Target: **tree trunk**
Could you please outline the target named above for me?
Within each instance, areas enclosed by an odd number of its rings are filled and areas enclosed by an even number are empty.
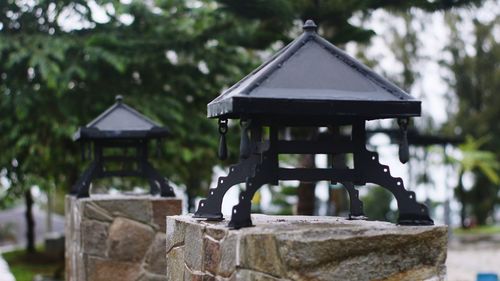
[[[457,189],[457,196],[460,201],[461,205],[460,215],[461,219],[461,227],[465,229],[466,227],[467,229],[466,218],[466,207],[465,190],[463,185],[462,178],[464,173],[462,170],[459,174],[458,184]]]
[[[187,181],[186,195],[187,199],[187,209],[189,213],[194,213],[196,210],[198,206],[195,206],[195,201],[198,191],[203,189],[202,188],[201,186],[202,184],[200,180],[201,176],[196,174],[192,174]]]
[[[26,235],[27,243],[26,247],[26,251],[29,253],[34,253],[36,252],[35,245],[35,223],[33,215],[33,199],[32,195],[31,190],[29,187],[25,192],[25,196],[26,212],[25,214],[27,230]]]
[[[297,211],[298,215],[314,215],[315,205],[315,192],[316,182],[301,182],[298,188],[298,204]],[[301,155],[299,161],[300,167],[305,168],[315,168],[315,155]]]

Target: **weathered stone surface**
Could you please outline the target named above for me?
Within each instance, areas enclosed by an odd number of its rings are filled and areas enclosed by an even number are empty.
[[[151,245],[146,257],[146,264],[145,268],[148,272],[164,276],[166,276],[166,253],[163,249],[165,248],[166,242],[166,235],[162,233],[157,233],[152,244]]]
[[[184,278],[184,272],[185,268],[184,261],[184,247],[182,246],[178,246],[180,247],[175,247],[168,253],[167,258],[167,280],[171,281],[176,280],[183,280]]]
[[[143,273],[142,276],[136,281],[167,281],[167,276],[165,275],[160,275],[148,273]]]
[[[175,216],[170,216],[172,217],[167,217],[166,222],[166,248],[167,254],[174,246],[178,246],[184,244],[185,233],[187,224],[181,221],[177,221]]]
[[[160,232],[165,233],[166,221],[166,217],[169,216],[178,215],[182,213],[182,200],[174,198],[159,198],[151,201],[152,205],[152,211],[153,223],[158,227]]]
[[[121,218],[119,217],[114,220],[110,227],[108,239],[107,243],[108,247],[108,253],[109,257],[116,260],[136,262],[142,260],[150,245],[154,237],[154,233],[151,227],[147,225],[125,218]]]
[[[96,204],[94,202],[88,201],[83,201],[82,204],[82,208],[84,211],[83,215],[85,219],[95,220],[100,221],[106,222],[110,222],[114,219],[113,218],[106,210],[100,207]]]
[[[234,273],[236,266],[236,262],[240,259],[237,255],[237,251],[238,237],[237,233],[233,232],[225,237],[220,243],[220,248],[221,255],[220,260],[223,261],[219,263],[218,274],[223,277],[229,277]]]
[[[86,269],[88,278],[88,280],[97,281],[108,281],[112,280],[129,281],[136,281],[140,274],[140,264],[136,263],[113,261],[95,258],[89,258],[89,262]]]
[[[203,262],[203,239],[204,227],[200,227],[200,225],[191,223],[186,226],[184,244],[189,246],[185,248],[185,260],[186,264],[191,270],[200,271],[202,270]]]
[[[285,269],[281,256],[278,250],[278,245],[274,232],[267,232],[269,233],[257,234],[252,234],[246,235],[241,238],[240,251],[240,262],[242,267],[257,270],[255,271],[273,273],[273,275],[282,276],[286,276]]]
[[[102,257],[106,257],[107,241],[109,224],[97,221],[90,220],[86,220],[81,223],[81,227],[80,231],[84,233],[84,235],[80,234],[82,238],[82,249],[85,253],[96,256]]]
[[[443,275],[445,271],[444,263],[446,258],[446,230],[441,227],[403,227],[381,222],[364,222],[371,228],[360,225],[350,226],[333,227],[329,224],[318,224],[314,230],[306,229],[290,233],[279,233],[276,237],[283,265],[286,269],[286,276],[294,280],[313,278],[320,280],[342,279],[346,276],[350,276],[350,280],[382,280],[396,276],[401,280],[405,276],[415,279],[426,278]],[[256,242],[263,240],[258,236],[248,236]],[[256,266],[250,268],[261,269]],[[352,268],[359,269],[353,272]],[[311,253],[316,253],[312,257]]]
[[[165,221],[165,216],[180,210],[180,199],[164,198],[149,196],[126,196],[94,195],[89,198],[77,199],[71,196],[66,197],[66,281],[124,280],[145,281],[167,280],[167,272],[165,232],[157,225],[160,221]],[[97,267],[99,274],[93,269],[91,273],[88,269],[92,267]],[[172,208],[164,205],[164,204],[173,204]],[[122,275],[128,276],[123,279]]]
[[[102,195],[100,196],[93,196],[92,198],[84,199],[82,200],[90,200],[94,203],[101,208],[106,210],[110,214],[114,217],[126,217],[138,221],[145,223],[150,223],[152,219],[152,201],[155,197],[143,196],[127,196],[123,195],[115,196],[108,196]]]
[[[219,228],[225,226],[226,222],[210,223],[195,220],[188,216],[171,217],[170,225],[174,226],[169,237],[184,236],[185,265],[190,269],[186,281],[195,278],[214,278],[218,280],[245,280],[268,281],[316,280],[320,281],[345,280],[444,280],[447,237],[447,230],[445,226],[400,226],[384,222],[352,221],[341,218],[329,217],[268,216],[260,215],[252,215],[255,227],[229,231],[219,240],[208,234],[220,232]],[[203,256],[203,270],[191,266],[200,262],[195,258]],[[196,239],[204,241],[201,255]],[[167,270],[180,271],[178,267]],[[185,230],[180,226],[185,224]]]
[[[238,270],[231,278],[230,281],[241,281],[245,280],[260,281],[288,281],[288,279],[284,279],[275,277],[271,275],[259,272],[244,269],[240,269],[242,270]],[[315,279],[311,279],[309,280],[313,280]],[[330,280],[334,280],[336,279],[332,279]],[[348,280],[350,279],[346,279],[344,280]]]
[[[220,262],[221,253],[220,252],[220,243],[207,236],[205,236],[203,244],[203,256],[204,254],[203,261],[204,264],[203,269],[204,271],[209,272],[215,274],[217,273],[218,266]]]
[[[186,267],[184,269],[184,281],[203,281],[204,279],[205,274],[194,273]]]
[[[210,226],[210,224],[205,230],[206,234],[212,238],[216,240],[220,240],[224,238],[227,234],[228,233],[228,229],[226,226],[222,226],[214,224],[215,225]]]

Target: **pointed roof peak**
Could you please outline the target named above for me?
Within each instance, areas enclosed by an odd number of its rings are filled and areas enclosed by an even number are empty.
[[[115,97],[115,101],[118,103],[122,103],[123,101],[123,96],[121,95],[116,95]]]
[[[315,22],[311,19],[307,19],[303,26],[304,33],[305,32],[316,32],[318,27]]]

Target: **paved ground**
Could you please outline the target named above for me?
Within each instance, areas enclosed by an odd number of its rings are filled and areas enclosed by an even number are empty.
[[[24,212],[26,208],[22,205],[11,209],[0,212],[0,227],[4,227],[8,225],[16,238],[15,243],[11,242],[2,245],[0,240],[0,253],[6,251],[15,247],[24,246],[26,243],[25,235],[26,231],[26,225]],[[47,230],[46,227],[46,212],[36,207],[33,209],[34,218],[36,223],[35,227],[37,243],[43,242],[44,236]],[[64,217],[59,215],[53,214],[53,231],[55,232],[64,233]],[[1,278],[0,281],[4,281]]]
[[[24,247],[26,243],[25,235],[26,231],[26,227],[24,214],[25,210],[25,206],[19,206],[8,210],[0,212],[0,227],[4,228],[8,226],[13,235],[17,240],[5,242],[0,241],[0,252],[7,251],[15,248]],[[46,226],[46,213],[37,207],[35,207],[33,211],[36,223],[35,227],[36,239],[38,243],[42,242],[47,231]],[[0,254],[0,281],[15,281],[14,276],[10,273],[8,265]],[[64,217],[53,214],[53,231],[63,233],[64,231]]]
[[[500,278],[500,241],[498,241],[499,237],[493,241],[487,238],[482,239],[478,237],[477,241],[470,241],[466,243],[459,243],[457,240],[450,243],[447,260],[447,280],[452,281],[475,281],[476,279],[477,273],[496,273]]]

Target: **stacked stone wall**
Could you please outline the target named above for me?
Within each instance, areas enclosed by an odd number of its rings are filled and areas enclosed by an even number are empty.
[[[182,203],[180,199],[145,196],[94,196],[90,198],[80,199],[70,196],[66,197],[66,281],[155,281],[166,280],[166,262],[165,251],[166,238],[165,218],[169,215],[179,215],[182,210]]]
[[[399,226],[384,222],[354,221],[333,217],[310,217],[253,215],[254,227],[237,230],[229,230],[226,226],[228,222],[212,222],[198,221],[188,216],[175,216],[167,218],[167,280],[202,281],[297,281],[312,280],[321,281],[344,280],[445,280],[445,266],[447,243],[447,230],[445,226]]]

